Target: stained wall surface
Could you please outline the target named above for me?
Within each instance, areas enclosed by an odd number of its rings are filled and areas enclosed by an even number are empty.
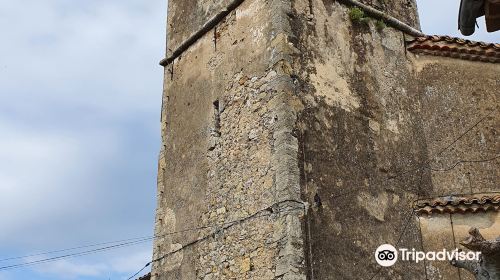
[[[312,10],[307,1],[294,1],[295,31],[301,55],[296,64],[301,81],[301,98],[304,110],[300,112],[297,125],[299,132],[303,199],[315,206],[305,221],[307,271],[309,279],[427,279],[458,279],[458,270],[445,262],[412,263],[400,262],[390,268],[382,268],[375,262],[374,253],[379,245],[391,244],[399,248],[412,248],[425,251],[438,248],[453,250],[465,238],[470,227],[477,226],[491,237],[500,235],[493,215],[498,213],[468,214],[467,218],[455,213],[457,230],[452,234],[450,215],[422,218],[412,213],[415,200],[462,194],[477,194],[500,191],[498,160],[498,91],[500,68],[498,64],[467,61],[457,59],[415,55],[406,49],[406,42],[413,38],[396,29],[382,26],[374,19],[352,20],[350,16],[351,9],[335,1],[315,1]],[[402,12],[407,3],[403,1],[390,1],[386,4],[393,7],[391,14],[403,21],[419,17]],[[461,271],[461,276],[467,277],[467,272]],[[484,224],[485,214],[490,222]]]
[[[299,63],[304,84],[302,98],[305,109],[301,112],[298,125],[301,129],[301,152],[304,158],[302,185],[304,200],[312,201],[315,197],[321,199],[321,207],[315,207],[308,218],[308,255],[310,279],[402,279],[417,279],[424,274],[424,267],[401,263],[389,269],[380,269],[373,256],[378,246],[382,244],[392,244],[403,247],[418,248],[420,244],[418,225],[412,216],[411,204],[417,197],[429,195],[429,190],[421,186],[432,184],[428,170],[413,170],[416,164],[429,160],[419,109],[417,84],[414,80],[415,75],[405,49],[405,34],[392,28],[377,29],[376,21],[352,22],[349,15],[349,8],[336,2],[329,1],[317,2],[310,16],[308,10],[301,7],[301,1],[295,1],[295,9],[300,18],[312,17],[312,24],[301,24],[306,20],[299,20],[297,32],[302,33],[300,46],[303,57]]]
[[[423,130],[428,147],[429,161],[425,167],[430,170],[431,184],[427,187],[429,197],[434,198],[461,195],[472,197],[494,196],[500,189],[499,155],[500,145],[498,132],[500,121],[498,103],[498,85],[500,85],[500,68],[498,64],[474,62],[455,59],[425,56],[412,57],[412,64],[415,70],[418,84],[419,101],[421,109]],[[436,214],[421,217],[424,250],[431,251],[446,249],[451,250],[458,248],[467,250],[458,243],[467,237],[470,227],[477,227],[489,239],[494,239],[500,236],[500,222],[497,211],[482,212],[474,213]],[[430,261],[426,263],[429,279],[474,279],[468,272],[454,268],[447,263]]]
[[[414,214],[414,202],[419,199],[499,191],[498,144],[498,109],[499,65],[448,58],[415,55],[406,49],[407,34],[369,18],[355,22],[349,17],[350,8],[335,1],[277,1],[247,0],[166,68],[162,112],[163,147],[159,159],[156,236],[152,279],[425,279],[457,279],[458,270],[445,263],[418,263],[401,262],[390,268],[382,268],[376,264],[373,254],[379,245],[387,243],[402,247],[426,250],[441,247],[452,248],[465,237],[469,226],[479,226],[488,238],[497,234],[498,213],[419,216]],[[167,55],[230,1],[192,1],[170,0]],[[415,27],[419,27],[415,1],[385,1],[370,3]]]
[[[168,1],[168,12],[167,53],[169,53],[177,47],[192,34],[198,30],[211,18],[227,6],[230,0],[185,0],[183,1]]]

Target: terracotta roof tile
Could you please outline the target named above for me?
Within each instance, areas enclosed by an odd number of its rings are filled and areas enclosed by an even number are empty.
[[[483,211],[500,211],[500,194],[495,194],[493,195],[482,195],[460,196],[452,196],[426,200],[420,200],[415,203],[414,208],[417,214],[422,215],[426,214],[430,215],[433,213],[443,214],[444,213],[464,213],[469,212],[473,213]]]
[[[480,42],[447,36],[429,36],[419,37],[407,42],[407,49],[412,52],[419,54],[450,57],[455,58],[476,61],[495,63],[500,63],[500,44]]]

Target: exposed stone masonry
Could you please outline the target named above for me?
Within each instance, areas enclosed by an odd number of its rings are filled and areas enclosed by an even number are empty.
[[[470,156],[480,159],[498,153],[498,114],[491,114],[497,107],[498,65],[436,57],[417,56],[406,50],[407,35],[394,28],[377,28],[375,21],[353,22],[349,16],[349,8],[336,1],[282,0],[246,0],[211,31],[197,41],[165,68],[165,85],[162,110],[162,145],[158,169],[158,207],[156,217],[154,257],[158,258],[176,250],[180,251],[152,264],[152,279],[288,279],[292,280],[359,279],[457,279],[458,271],[448,264],[436,263],[415,264],[402,262],[391,268],[380,269],[372,258],[377,246],[386,243],[422,249],[441,247],[452,249],[454,239],[459,240],[467,235],[465,227],[472,223],[481,226],[486,238],[491,238],[500,224],[495,211],[482,216],[437,217],[432,219],[412,215],[414,200],[467,192],[488,193],[498,191],[499,170],[497,161],[461,164],[446,172],[433,171]],[[230,1],[169,0],[168,55]],[[419,24],[415,1],[364,1],[417,28]],[[484,121],[456,140],[478,117],[487,115]],[[480,77],[462,80],[474,73],[481,73]],[[247,217],[253,217],[240,223],[230,223]]]

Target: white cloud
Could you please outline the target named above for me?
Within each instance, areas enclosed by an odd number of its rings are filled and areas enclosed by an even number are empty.
[[[79,133],[61,130],[49,131],[37,131],[17,123],[0,119],[0,130],[3,134],[0,138],[0,191],[0,228],[0,243],[5,243],[29,228],[55,220],[84,211],[81,206],[69,204],[77,197],[84,198],[86,194],[85,185],[78,182],[84,182],[84,175],[94,173],[93,169],[97,167],[94,158],[97,154],[102,160],[115,158],[118,146],[114,135],[100,131],[83,131]]]
[[[166,0],[94,0],[78,1],[56,0],[0,0],[0,32],[2,39],[0,46],[0,159],[0,243],[2,247],[0,258],[109,240],[145,235],[153,230],[155,177],[159,115],[163,70],[157,64],[164,54]],[[146,245],[120,250],[104,255],[93,255],[83,259],[70,259],[32,268],[53,279],[89,276],[104,279],[111,273],[119,275],[133,273],[151,259],[151,245]],[[430,34],[455,34],[457,12],[444,13],[455,0],[419,0],[424,31]],[[8,273],[0,272],[0,280],[23,279],[16,270]]]
[[[58,279],[76,279],[87,276],[94,276],[103,279],[109,275],[132,275],[140,269],[151,260],[151,244],[148,243],[141,246],[134,246],[113,252],[108,253],[103,256],[98,256],[94,259],[88,259],[84,260],[76,259],[64,259],[53,262],[46,263],[33,267],[39,274],[55,277]],[[35,261],[45,257],[29,258],[24,261]]]
[[[159,141],[159,107],[161,103],[163,69],[158,64],[164,53],[166,4],[165,0],[94,0],[78,1],[56,0],[0,0],[0,33],[3,39],[0,45],[0,160],[0,243],[2,247],[0,258],[29,254],[99,242],[152,234],[154,217],[156,161]],[[145,263],[151,255],[151,245],[129,247],[104,254],[89,255],[82,259],[70,259],[32,268],[42,274],[43,279],[65,279],[69,275],[73,277],[93,276],[102,279],[113,273],[128,273]],[[28,270],[13,270],[8,273],[0,273],[0,280],[34,279]]]
[[[1,0],[3,9],[8,11],[0,16],[0,31],[5,39],[0,46],[0,82],[1,86],[0,99],[4,105],[9,103],[21,111],[39,111],[40,105],[61,104],[77,105],[81,108],[89,108],[110,115],[122,115],[136,112],[157,110],[157,101],[160,100],[162,68],[156,64],[163,57],[163,35],[157,31],[163,30],[163,20],[162,1],[156,1],[158,8],[151,5],[129,5],[137,1],[100,1],[94,5],[82,3],[67,5],[65,1]],[[155,94],[150,94],[150,89],[159,89]],[[13,96],[16,91],[22,95]]]
[[[144,231],[153,218],[156,159],[163,70],[157,63],[164,53],[165,0],[106,0],[69,1],[63,0],[0,0],[0,33],[4,39],[0,45],[0,161],[0,243],[15,247],[21,251],[36,251],[70,246],[85,241],[89,242],[132,236]],[[132,199],[142,204],[141,211],[126,212]],[[144,211],[150,211],[146,217]]]
[[[118,256],[112,261],[111,266],[114,271],[121,273],[134,273],[136,272],[152,259],[152,250],[151,246],[149,246],[131,255],[123,256]]]

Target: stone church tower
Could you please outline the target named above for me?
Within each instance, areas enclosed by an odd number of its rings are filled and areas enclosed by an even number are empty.
[[[165,68],[161,125],[162,145],[159,159],[157,207],[152,280],[192,279],[474,279],[469,272],[438,261],[416,262],[400,261],[391,267],[380,267],[375,260],[375,250],[382,244],[424,251],[463,248],[459,243],[471,227],[477,227],[487,240],[500,236],[499,132],[500,45],[479,43],[441,36],[425,36],[420,33],[415,0],[342,0],[169,0],[167,55],[161,63]]]

